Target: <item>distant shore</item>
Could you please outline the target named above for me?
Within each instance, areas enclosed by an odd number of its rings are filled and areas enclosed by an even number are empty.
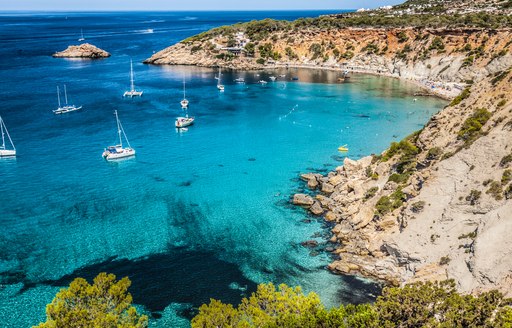
[[[418,96],[435,96],[447,100],[451,100],[457,96],[462,91],[460,83],[433,81],[417,78],[416,79],[410,78],[405,78],[398,75],[374,69],[367,69],[360,67],[357,68],[353,67],[344,67],[328,65],[313,65],[303,64],[277,63],[273,65],[267,65],[262,69],[292,68],[313,69],[335,71],[342,72],[347,71],[351,73],[381,76],[399,79],[413,84],[425,91],[425,94],[418,94]]]

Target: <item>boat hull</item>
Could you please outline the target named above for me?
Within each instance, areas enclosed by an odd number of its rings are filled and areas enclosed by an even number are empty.
[[[178,128],[184,128],[193,124],[194,122],[194,118],[192,118],[178,117],[175,122],[175,127]]]
[[[14,150],[0,149],[0,157],[15,157],[16,155],[16,151]]]
[[[123,95],[123,97],[130,97],[130,98],[134,97],[141,96],[143,95],[143,91],[126,91]]]
[[[106,150],[103,154],[103,156],[107,161],[121,159],[130,157],[135,156],[136,153],[134,149],[126,148],[125,148],[121,151],[115,152],[115,153],[107,151]]]
[[[74,111],[78,111],[78,110],[82,109],[82,106],[78,107],[70,106],[66,106],[68,107],[58,108],[57,110],[53,110],[53,113],[57,115],[69,113]]]

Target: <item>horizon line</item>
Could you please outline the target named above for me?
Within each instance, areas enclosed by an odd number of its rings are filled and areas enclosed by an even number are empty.
[[[64,10],[30,9],[11,9],[7,10],[3,9],[0,9],[0,13],[27,12],[52,13],[90,13],[113,12],[262,12],[277,11],[284,12],[319,11],[354,11],[358,9],[352,8],[345,8],[343,9],[245,9],[241,10],[233,9],[216,10],[212,9],[206,9],[202,10],[192,9],[168,10],[167,9],[145,10],[134,9],[128,10],[107,9],[99,10]]]

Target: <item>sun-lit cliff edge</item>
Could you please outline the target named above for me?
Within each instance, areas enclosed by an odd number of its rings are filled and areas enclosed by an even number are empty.
[[[427,2],[418,0],[368,13],[324,17],[287,22],[267,20],[218,28],[188,39],[155,54],[144,62],[151,64],[217,66],[235,69],[254,69],[288,66],[319,67],[387,75],[424,82],[429,81],[440,83],[458,95],[451,104],[434,116],[423,129],[399,143],[395,143],[381,155],[371,156],[355,161],[346,158],[344,165],[326,175],[306,174],[302,176],[312,193],[294,195],[293,202],[333,223],[331,242],[336,243],[335,260],[329,267],[332,271],[344,274],[357,274],[397,284],[420,280],[438,280],[453,278],[462,292],[474,292],[497,288],[510,296],[512,292],[512,244],[507,240],[512,233],[512,33],[509,1],[476,1],[466,5],[457,0]],[[446,2],[454,5],[447,9]]]

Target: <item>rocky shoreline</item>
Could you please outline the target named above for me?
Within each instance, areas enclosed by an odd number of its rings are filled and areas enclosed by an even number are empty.
[[[52,57],[57,58],[88,58],[93,59],[106,58],[111,56],[111,54],[93,45],[88,43],[83,44],[74,46],[74,45],[70,46],[66,49],[60,52],[57,52],[52,55]]]
[[[512,174],[512,123],[511,88],[512,75],[509,70],[503,73],[502,80],[486,79],[472,86],[468,97],[456,105],[448,106],[432,118],[425,128],[401,142],[406,146],[393,145],[382,154],[365,157],[356,161],[346,158],[343,165],[325,175],[307,173],[300,176],[315,195],[295,194],[291,202],[334,224],[331,242],[337,245],[333,253],[336,259],[328,268],[333,272],[368,277],[394,285],[401,285],[409,282],[454,279],[460,291],[475,293],[496,288],[507,295],[511,296],[512,262],[507,255],[512,253],[512,245],[504,241],[512,231],[512,185],[508,176]],[[462,129],[484,105],[488,112],[480,130],[469,142],[460,136]],[[405,158],[415,164],[405,176],[399,169]],[[407,157],[404,153],[409,146],[413,155]]]
[[[398,143],[394,143],[383,153],[362,158],[356,161],[346,158],[342,166],[326,175],[307,173],[301,176],[314,196],[296,193],[291,201],[334,225],[331,231],[335,260],[328,268],[335,273],[369,277],[394,285],[417,281],[454,279],[460,292],[476,292],[497,288],[508,296],[512,296],[512,245],[507,241],[512,232],[512,73],[512,29],[456,28],[333,28],[329,29],[311,28],[288,33],[285,29],[266,34],[259,41],[253,56],[233,56],[228,53],[230,36],[223,35],[224,29],[195,37],[167,48],[153,55],[144,63],[159,65],[191,65],[243,70],[295,67],[328,69],[395,77],[414,83],[430,93],[452,100],[451,104],[434,116],[423,129]]]

